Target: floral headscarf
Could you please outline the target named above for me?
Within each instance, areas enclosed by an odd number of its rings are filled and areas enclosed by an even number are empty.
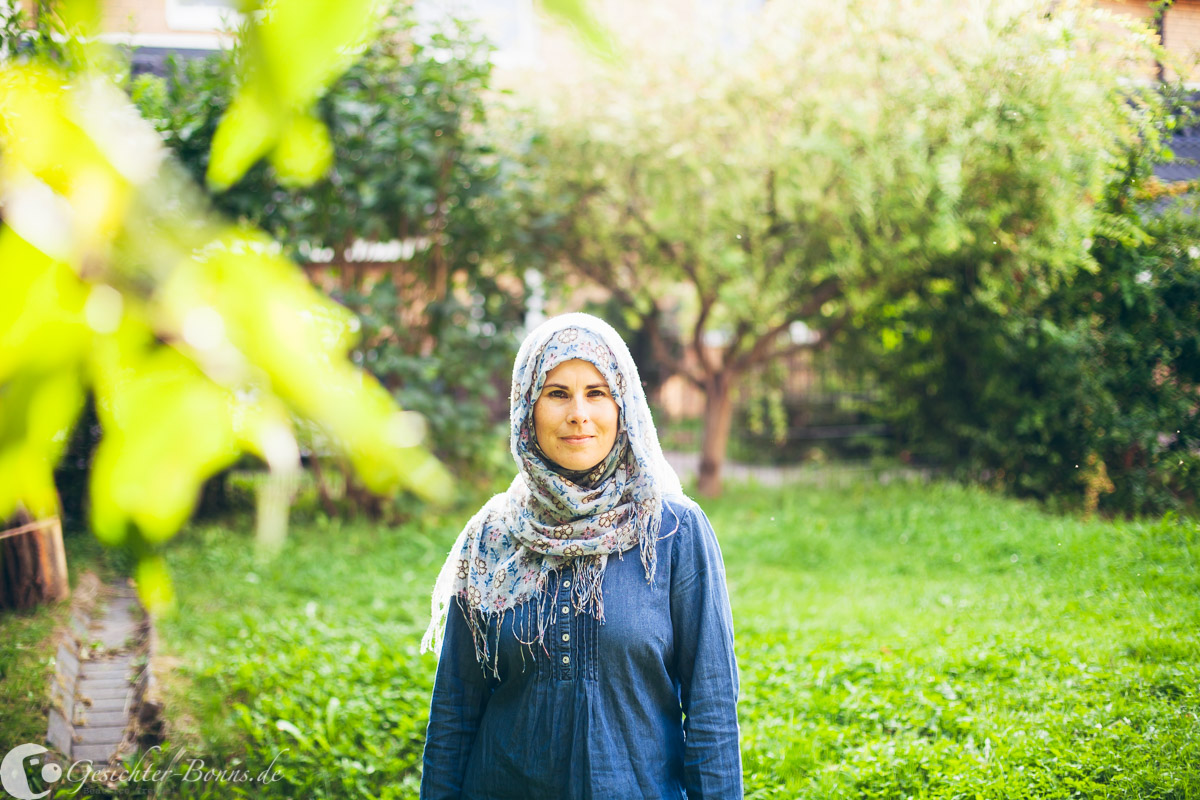
[[[482,664],[495,659],[496,651],[487,640],[487,619],[545,595],[549,573],[569,565],[576,569],[572,600],[575,608],[604,620],[602,582],[609,555],[623,553],[639,545],[647,580],[654,580],[663,495],[682,494],[679,478],[663,456],[638,373],[626,345],[608,324],[592,315],[572,312],[549,319],[527,335],[514,364],[510,402],[510,448],[519,470],[508,490],[491,498],[461,531],[435,584],[430,624],[421,647],[439,651],[449,603],[458,596],[474,635],[477,656]],[[571,359],[583,359],[597,366],[618,406],[618,430],[615,443],[605,459],[589,470],[571,472],[547,459],[536,442],[532,409],[541,393],[548,371]],[[541,613],[525,615],[526,626],[516,634],[526,644],[540,643],[552,617]]]

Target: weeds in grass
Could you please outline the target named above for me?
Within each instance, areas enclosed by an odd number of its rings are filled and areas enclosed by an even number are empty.
[[[732,486],[721,500],[704,503],[723,547],[734,610],[742,689],[740,709],[747,798],[775,798],[1200,798],[1200,632],[1200,527],[1193,520],[1087,521],[1047,515],[1034,506],[947,484],[878,486],[863,484],[843,488],[795,487],[771,490]],[[175,723],[175,738],[219,764],[237,763],[257,771],[274,760],[284,778],[255,790],[254,797],[415,797],[434,660],[416,653],[436,569],[469,510],[393,530],[326,520],[294,529],[282,554],[273,561],[253,561],[250,534],[217,527],[194,528],[174,544],[169,558],[179,589],[180,613],[159,626],[165,651],[179,663],[165,713]],[[229,796],[215,787],[178,787],[183,794]]]

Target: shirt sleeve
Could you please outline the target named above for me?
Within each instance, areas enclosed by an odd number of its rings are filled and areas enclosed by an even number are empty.
[[[420,800],[459,800],[472,748],[491,690],[476,658],[473,638],[463,614],[460,602],[456,599],[449,606],[446,627],[435,679],[424,751]]]
[[[732,619],[721,552],[710,521],[697,505],[683,516],[673,551],[671,610],[685,736],[684,771],[687,800],[742,799],[742,772],[737,711],[739,680],[735,654]]]

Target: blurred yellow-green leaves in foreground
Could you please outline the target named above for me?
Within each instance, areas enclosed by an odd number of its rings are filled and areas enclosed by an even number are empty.
[[[607,63],[615,63],[621,59],[620,49],[610,32],[593,14],[587,0],[541,0],[540,5],[550,15],[569,28],[592,53]]]
[[[136,574],[144,602],[157,613],[172,606],[171,582],[157,548],[187,521],[204,480],[246,452],[259,455],[276,475],[291,475],[301,466],[295,421],[311,421],[349,458],[368,487],[380,493],[407,489],[432,500],[447,498],[452,483],[446,471],[421,444],[422,420],[397,408],[386,390],[346,358],[359,326],[353,315],[318,292],[267,236],[218,219],[119,89],[90,69],[10,60],[0,66],[0,392],[0,519],[23,505],[36,516],[57,513],[53,473],[88,392],[93,392],[104,434],[92,467],[92,526],[103,543],[128,546],[139,558]],[[223,149],[212,156],[214,182],[235,182],[258,158],[269,155],[277,170],[299,182],[316,179],[329,163],[328,135],[308,111],[319,92],[345,68],[370,31],[372,16],[366,1],[314,2],[280,2],[251,15],[249,77],[218,138]],[[96,18],[88,3],[66,3],[62,15],[82,25]]]
[[[377,9],[373,0],[306,0],[302,2],[276,2],[250,11],[252,23],[246,30],[242,44],[246,58],[244,81],[215,133],[207,179],[218,190],[232,185],[259,159],[267,155],[283,183],[306,184],[317,180],[330,166],[333,150],[326,127],[312,115],[313,105],[325,88],[351,65],[375,27]]]
[[[329,84],[350,66],[369,40],[381,10],[373,0],[297,0],[293,2],[250,3],[248,9],[252,23],[246,30],[242,44],[246,58],[244,81],[215,133],[207,175],[210,186],[218,190],[232,186],[260,159],[267,156],[283,184],[310,184],[327,172],[334,152],[326,126],[313,115],[314,103]],[[539,0],[544,10],[569,28],[596,55],[610,62],[617,57],[616,45],[605,27],[593,16],[586,0]]]

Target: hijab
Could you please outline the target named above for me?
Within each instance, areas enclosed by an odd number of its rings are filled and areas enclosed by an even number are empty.
[[[497,642],[488,640],[488,618],[499,619],[524,603],[538,602],[537,613],[524,614],[513,632],[524,645],[540,645],[558,610],[551,604],[546,614],[550,574],[565,568],[575,568],[571,602],[575,610],[604,621],[603,577],[609,558],[639,546],[647,582],[653,582],[664,495],[683,494],[678,477],[663,455],[644,392],[629,350],[615,330],[601,319],[580,312],[549,318],[527,335],[515,359],[510,400],[510,449],[519,471],[507,490],[491,498],[467,523],[452,547],[433,590],[431,621],[421,647],[439,652],[450,601],[457,597],[473,635],[477,659],[496,670]],[[602,461],[587,470],[570,471],[546,458],[536,439],[532,412],[550,370],[570,359],[586,359],[602,374],[618,407],[618,430],[613,447]]]

